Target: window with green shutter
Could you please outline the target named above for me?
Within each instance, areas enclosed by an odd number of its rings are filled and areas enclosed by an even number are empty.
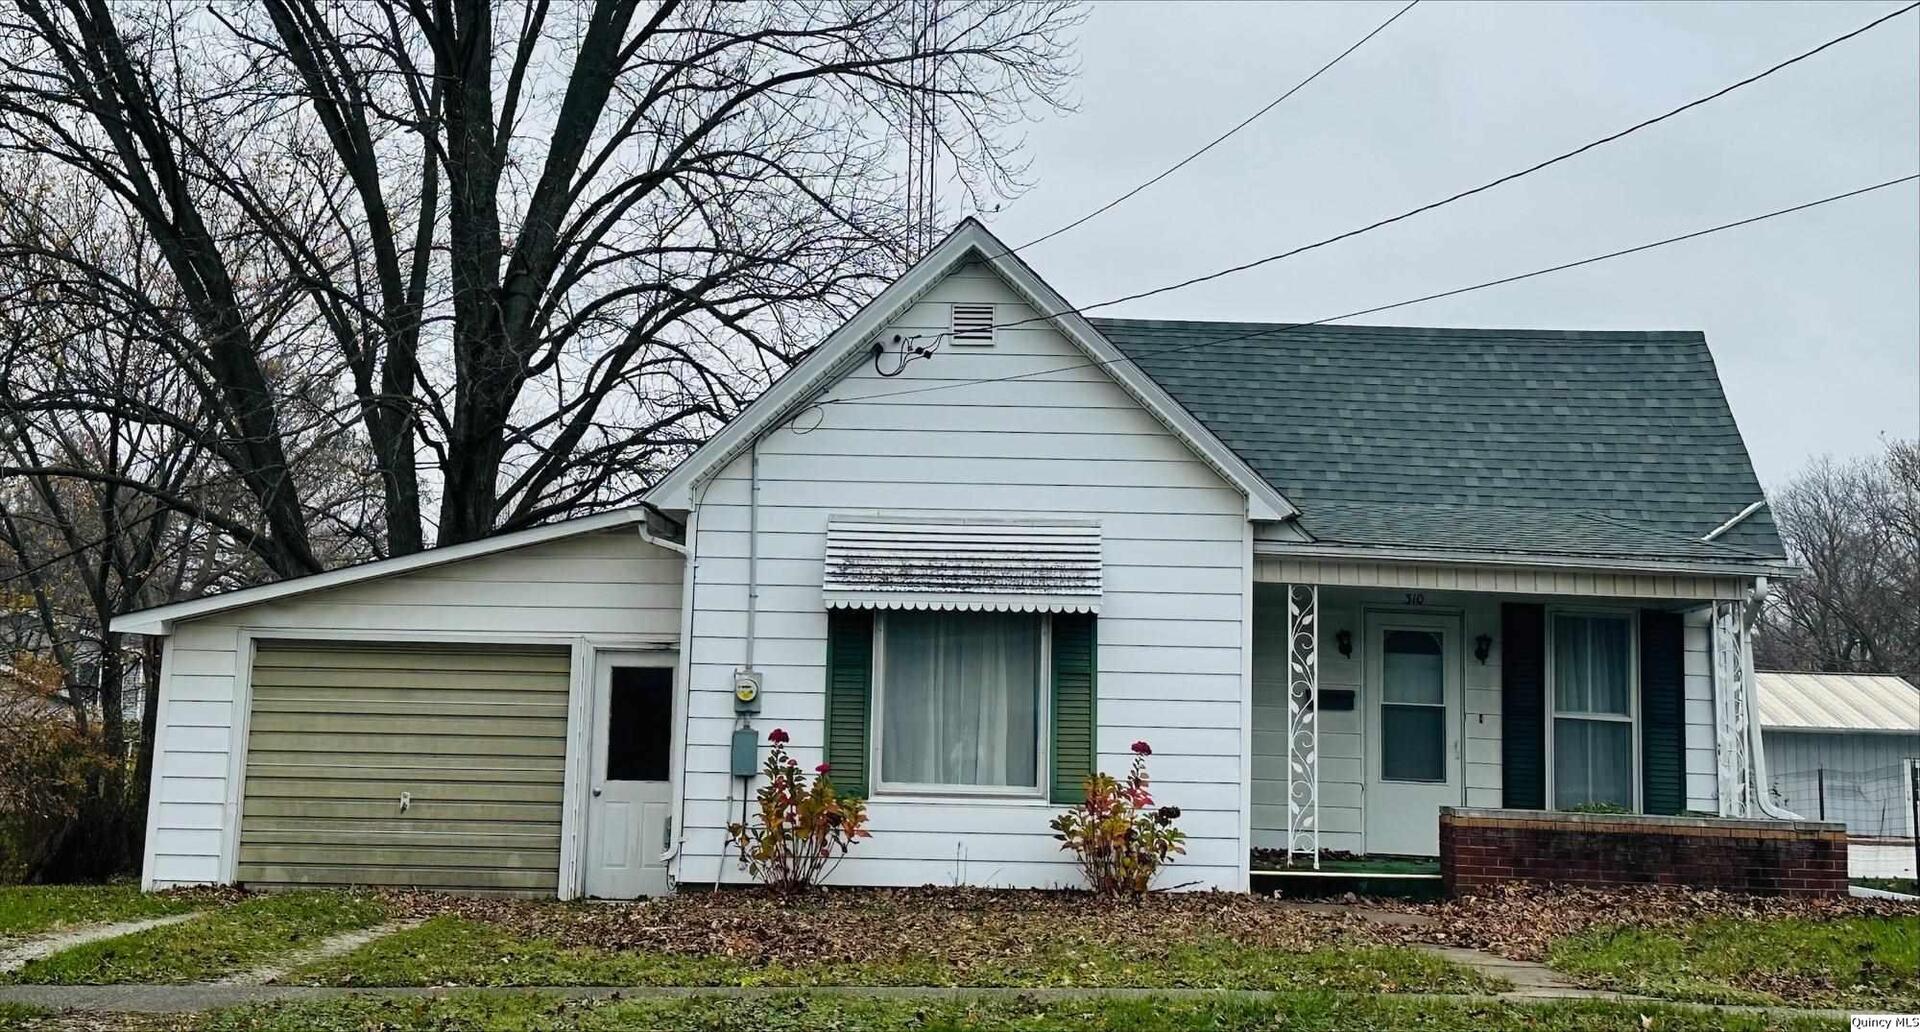
[[[1502,605],[1501,679],[1502,685],[1502,758],[1503,806],[1516,809],[1545,809],[1545,611],[1542,605],[1510,603]]]
[[[1640,615],[1640,688],[1641,696],[1642,810],[1648,814],[1678,815],[1685,809],[1684,736],[1684,661],[1683,620],[1679,613],[1643,610]]]
[[[1096,770],[1097,631],[1096,618],[1089,614],[1063,614],[1053,617],[1052,641],[1051,782],[1049,797],[1055,803],[1075,804],[1084,800],[1084,780]]]
[[[838,792],[859,797],[868,795],[868,767],[873,664],[872,659],[873,614],[866,610],[836,609],[828,611],[825,760],[831,765],[831,778]]]
[[[1063,803],[1081,800],[1084,780],[1095,770],[1096,633],[1094,617],[1084,614],[1059,615],[835,609],[828,612],[826,752],[838,788],[861,796],[876,790],[1024,791]],[[1045,668],[1036,669],[1042,639],[1047,643]],[[1045,757],[1045,768],[1035,771],[1035,760]]]

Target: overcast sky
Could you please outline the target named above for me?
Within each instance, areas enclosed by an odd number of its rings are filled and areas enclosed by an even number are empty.
[[[1073,304],[1088,304],[1310,242],[1473,186],[1690,100],[1867,22],[1901,3],[1466,3],[1426,0],[1363,48],[1233,139],[1147,192],[1082,227],[1023,253]],[[1397,226],[1228,279],[1097,312],[1109,316],[1305,321],[1569,260],[1735,219],[1920,170],[1920,12],[1915,12],[1730,96],[1558,167]],[[1411,325],[1704,330],[1764,484],[1774,489],[1813,456],[1876,453],[1882,435],[1920,435],[1920,188],[1908,185],[1687,244],[1361,320]],[[1097,207],[1236,123],[1377,25],[1405,0],[1383,3],[1220,5],[1098,2],[1081,33],[1077,112],[1031,127],[1032,190],[986,221],[1011,244],[1023,243]]]

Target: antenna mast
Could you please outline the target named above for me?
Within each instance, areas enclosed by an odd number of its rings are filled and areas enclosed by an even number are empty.
[[[937,86],[940,21],[940,0],[908,0],[914,4],[915,31],[914,44],[917,57],[909,74],[912,84],[906,125],[907,145],[905,205],[907,258],[917,260],[932,248],[938,234],[939,213],[937,176],[939,139]]]

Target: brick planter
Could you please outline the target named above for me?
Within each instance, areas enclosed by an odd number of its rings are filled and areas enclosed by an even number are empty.
[[[1847,893],[1847,838],[1842,823],[1568,813],[1446,807],[1439,812],[1442,883],[1449,895],[1471,893],[1508,881],[1529,881],[1598,886],[1651,884],[1692,886],[1758,894],[1843,895]]]

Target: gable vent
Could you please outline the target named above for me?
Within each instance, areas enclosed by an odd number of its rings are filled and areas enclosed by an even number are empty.
[[[951,335],[955,344],[980,345],[991,345],[994,341],[995,306],[990,303],[956,303],[951,306]]]

